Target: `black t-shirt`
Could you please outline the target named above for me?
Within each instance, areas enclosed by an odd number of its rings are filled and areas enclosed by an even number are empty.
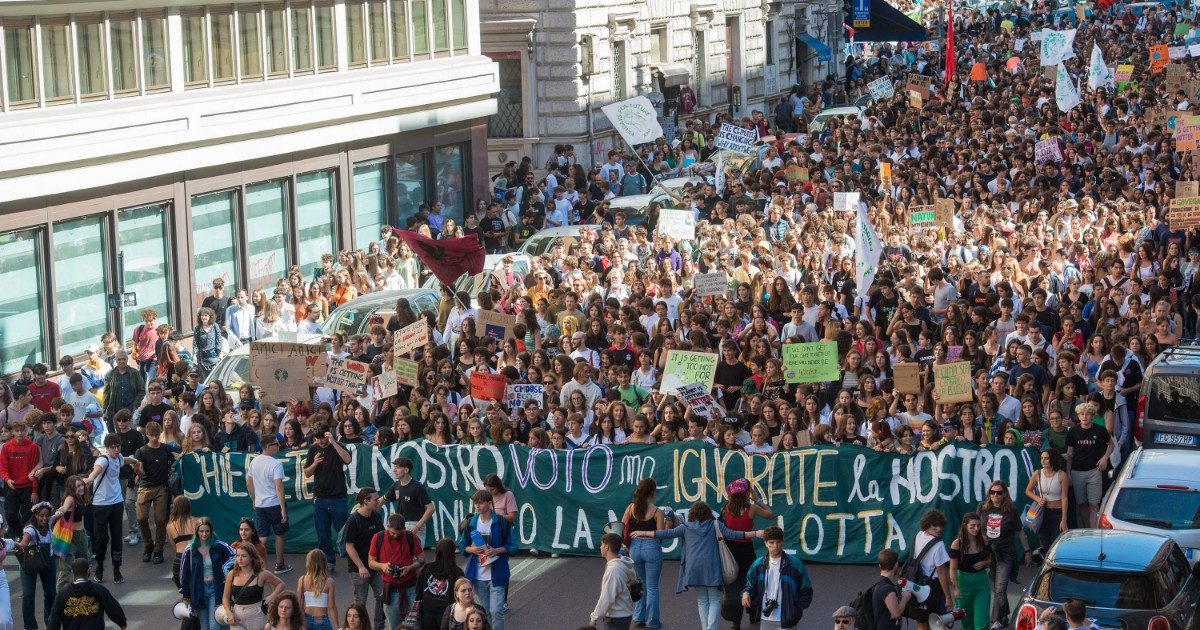
[[[423,485],[414,479],[410,479],[407,485],[402,485],[397,481],[385,492],[384,497],[386,501],[399,501],[398,512],[403,515],[407,523],[412,524],[419,520],[424,513],[426,507],[431,501]]]
[[[344,466],[336,448],[332,444],[323,448],[315,444],[309,447],[305,461],[305,467],[311,466],[316,456],[320,454],[324,456],[324,461],[314,472],[313,492],[315,497],[333,499],[346,497],[347,493]]]
[[[143,428],[150,422],[158,422],[161,426],[164,413],[174,409],[168,402],[164,401],[156,405],[148,404],[142,408],[138,421],[138,426]]]
[[[506,232],[503,220],[498,217],[485,217],[481,222],[480,227],[485,234],[484,239],[485,244],[489,247],[497,248],[503,245],[504,241],[504,233]],[[502,234],[499,238],[492,238],[485,235],[490,232]]]
[[[899,300],[898,294],[894,292],[890,298],[884,296],[882,291],[876,291],[870,298],[870,304],[875,310],[875,321],[880,329],[886,329],[888,324],[898,308]]]
[[[139,485],[143,488],[150,488],[167,485],[173,461],[170,450],[167,446],[161,444],[157,447],[143,446],[136,451],[133,457],[142,463],[142,474]]]
[[[1095,469],[1104,455],[1111,438],[1106,428],[1093,423],[1090,427],[1073,426],[1068,429],[1066,441],[1067,447],[1074,450],[1070,469],[1076,471],[1089,471]]]
[[[637,369],[637,352],[630,345],[623,348],[609,347],[613,365],[627,367],[631,370]]]
[[[752,375],[750,370],[741,362],[727,363],[722,359],[717,366],[714,377],[714,384],[721,386],[740,386]]]
[[[1011,550],[1013,537],[1021,527],[1017,511],[1013,509],[1006,512],[996,507],[985,508],[981,505],[979,512],[981,523],[981,531],[987,541],[993,548]]]
[[[121,456],[126,457],[133,456],[135,452],[146,444],[146,440],[144,436],[135,429],[130,429],[129,431],[117,433],[121,443]],[[128,463],[121,467],[120,479],[131,479],[135,476],[132,468]]]
[[[202,302],[202,306],[212,309],[216,316],[216,323],[222,326],[226,324],[226,312],[232,300],[227,297],[217,298],[209,294]]]
[[[384,530],[384,525],[382,517],[378,512],[366,517],[362,516],[358,511],[354,509],[347,519],[345,527],[345,542],[353,546],[363,565],[367,566],[371,539],[375,534]],[[351,561],[349,568],[357,570]],[[340,555],[345,550],[336,550]]]
[[[899,630],[903,618],[893,620],[886,602],[887,594],[892,593],[900,598],[900,589],[892,582],[881,577],[872,588],[871,599],[872,612],[875,619],[874,630]]]

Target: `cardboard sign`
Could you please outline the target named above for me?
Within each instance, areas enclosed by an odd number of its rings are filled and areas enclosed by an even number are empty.
[[[1168,210],[1168,222],[1170,230],[1179,230],[1200,227],[1200,197],[1193,196],[1173,199]]]
[[[1177,152],[1189,151],[1197,148],[1197,141],[1200,140],[1200,116],[1181,116],[1176,117],[1174,128],[1174,139]]]
[[[809,169],[792,164],[784,172],[785,176],[789,182],[806,182],[810,179],[808,170]]]
[[[757,131],[726,123],[722,123],[718,134],[714,140],[715,146],[721,149],[743,154],[750,153],[753,145],[758,139]]]
[[[901,394],[921,394],[923,389],[921,383],[920,368],[920,364],[916,363],[897,363],[892,366],[893,370],[894,386],[895,392]]]
[[[1190,197],[1200,196],[1200,182],[1194,181],[1177,181],[1175,189],[1175,198]]]
[[[954,200],[942,198],[934,201],[935,224],[939,227],[950,229],[954,229],[954,222],[955,204]]]
[[[373,399],[378,400],[398,394],[398,381],[395,371],[384,370],[380,374],[371,379]]]
[[[892,168],[892,163],[884,161],[880,163],[880,183],[885,195],[891,195],[893,185]]]
[[[418,386],[419,382],[419,362],[397,358],[394,361],[394,370],[397,384],[405,386],[414,387]]]
[[[923,205],[921,206],[911,206],[909,209],[909,223],[910,227],[933,227],[936,223],[936,214],[932,205]]]
[[[835,192],[833,195],[833,210],[843,212],[858,212],[861,195],[859,192]]]
[[[367,386],[371,371],[368,363],[351,360],[347,358],[330,357],[328,361],[329,367],[323,382],[325,386],[334,389],[355,395],[361,390]]]
[[[958,360],[961,356],[963,348],[963,345],[952,345],[947,347],[947,361],[954,361]]]
[[[1169,51],[1169,46],[1165,44],[1151,45],[1149,49],[1150,69],[1152,74],[1158,74],[1162,72],[1170,60]]]
[[[513,329],[517,321],[516,316],[503,314],[498,312],[487,310],[479,310],[477,316],[477,331],[482,336],[496,339],[502,341],[513,336]]]
[[[967,402],[973,400],[971,366],[970,362],[954,362],[933,366],[935,392],[939,395],[936,401],[940,404],[946,403]]]
[[[1056,138],[1050,138],[1045,140],[1040,141],[1035,144],[1035,164],[1041,164],[1048,162],[1062,162],[1062,154]]]
[[[872,98],[876,100],[886,100],[891,99],[894,95],[894,88],[890,77],[885,76],[874,80],[866,86]]]
[[[836,341],[818,341],[820,342],[783,344],[782,360],[785,379],[787,383],[806,383],[827,382],[837,380],[839,373],[837,346]]]
[[[920,95],[923,100],[929,99],[931,94],[930,90],[930,86],[932,82],[932,77],[916,74],[908,74],[906,81],[906,89],[910,92],[915,92]]]
[[[694,295],[698,297],[721,295],[726,295],[729,288],[729,281],[726,272],[714,272],[716,273],[700,274],[693,277]]]
[[[1118,83],[1127,82],[1131,81],[1134,68],[1133,64],[1117,64],[1113,79]]]
[[[695,216],[692,210],[660,209],[657,227],[657,234],[668,236],[677,240],[695,240],[696,234]]]
[[[724,416],[724,410],[712,395],[709,387],[707,390],[701,383],[692,383],[685,385],[681,385],[678,389],[678,394],[695,414],[707,418],[720,418]]]
[[[415,350],[423,347],[428,343],[430,336],[428,321],[422,316],[415,322],[395,332],[393,342],[393,352],[394,356],[410,355]]]
[[[306,344],[291,342],[256,341],[251,343],[250,350],[250,382],[256,385],[256,366],[266,370],[274,369],[273,362],[282,357],[300,356],[304,358],[305,366],[305,373],[310,381],[318,380],[324,376],[327,369],[326,356],[323,344]]]
[[[478,370],[473,370],[470,375],[471,397],[478,400],[487,400],[499,402],[504,399],[506,392],[506,378],[502,375],[489,373]]]
[[[535,402],[539,408],[545,408],[544,400],[545,388],[544,384],[511,384],[506,386],[505,395],[505,400],[509,408],[514,410],[525,406],[526,402],[531,401]]]
[[[987,74],[985,65],[981,62],[977,62],[973,64],[970,74],[970,80],[976,82],[982,82],[987,80]]]
[[[662,383],[659,389],[663,394],[677,394],[680,386],[692,383],[698,383],[711,390],[718,361],[718,355],[714,353],[693,352],[672,349],[668,351],[666,365],[664,369]]]
[[[1168,49],[1168,56],[1170,60],[1183,59],[1188,56],[1188,46],[1170,46]]]
[[[297,355],[271,357],[265,362],[261,356],[257,361],[252,361],[251,382],[261,390],[261,398],[264,403],[273,405],[279,403],[293,400],[306,401],[311,398],[310,386],[305,357]]]
[[[920,93],[914,90],[907,90],[908,98],[908,102],[909,106],[919,110],[923,108],[924,99]]]

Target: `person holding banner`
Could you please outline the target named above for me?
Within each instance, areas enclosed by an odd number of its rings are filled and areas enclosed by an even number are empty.
[[[334,439],[328,424],[320,423],[312,428],[313,444],[308,449],[305,460],[304,474],[313,478],[313,519],[318,541],[318,546],[324,553],[332,575],[336,570],[336,556],[333,544],[333,534],[341,530],[348,518],[347,489],[343,465],[351,463],[351,456],[344,446]]]

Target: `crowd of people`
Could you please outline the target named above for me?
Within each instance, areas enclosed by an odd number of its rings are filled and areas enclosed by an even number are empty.
[[[421,534],[434,509],[404,460],[395,461],[396,487],[363,490],[349,510],[343,470],[349,444],[521,444],[549,450],[696,440],[757,455],[821,444],[906,455],[955,443],[1039,448],[1042,463],[1025,489],[996,484],[945,549],[941,514],[929,513],[920,526],[932,549],[920,562],[947,602],[968,610],[969,629],[1008,624],[1006,586],[1023,550],[1044,550],[1067,528],[1095,526],[1101,495],[1134,444],[1134,402],[1146,368],[1160,352],[1195,336],[1200,306],[1200,244],[1193,229],[1173,229],[1168,212],[1177,182],[1197,181],[1196,164],[1174,146],[1166,115],[1190,109],[1192,95],[1149,68],[1148,44],[1178,44],[1195,33],[1177,9],[1103,10],[1078,23],[1068,75],[1086,79],[1094,43],[1109,64],[1133,64],[1131,80],[1094,90],[1062,112],[1053,80],[1040,67],[1033,35],[1049,24],[1050,7],[1037,7],[954,12],[956,72],[944,81],[942,50],[918,44],[878,44],[847,60],[847,75],[796,88],[767,116],[682,121],[677,137],[610,154],[605,165],[585,169],[570,146],[559,147],[545,165],[508,164],[460,224],[437,204],[422,206],[404,227],[438,240],[476,234],[490,253],[510,253],[542,228],[586,224],[578,238],[561,240],[517,272],[511,256],[495,269],[487,290],[472,296],[441,284],[441,303],[425,313],[399,298],[393,317],[375,317],[363,335],[328,334],[329,354],[392,370],[392,334],[422,317],[431,325],[430,343],[416,353],[419,384],[384,398],[314,386],[310,400],[259,400],[251,384],[205,379],[223,355],[240,345],[287,332],[318,334],[332,310],[366,293],[421,286],[430,271],[390,227],[362,250],[327,254],[315,275],[295,267],[273,287],[229,292],[218,278],[188,332],[175,330],[148,308],[127,344],[111,333],[56,367],[29,364],[12,384],[0,384],[0,466],[10,550],[35,557],[60,528],[66,540],[48,561],[22,561],[22,614],[25,630],[37,629],[36,589],[43,589],[46,624],[56,596],[91,576],[121,584],[123,547],[144,544],[141,561],[158,564],[173,547],[176,579],[196,628],[395,628],[416,608],[421,628],[503,628],[516,500],[497,477],[472,498],[476,511],[457,539],[437,541],[432,562],[424,563]],[[603,544],[612,574],[592,623],[657,628],[662,538],[681,537],[688,563],[678,587],[697,589],[702,628],[716,628],[718,615],[794,627],[812,594],[801,563],[780,554],[781,531],[753,527],[773,514],[745,486],[731,487],[719,522],[707,505],[694,506],[677,524],[653,503],[653,482],[639,489],[624,516],[629,539]],[[218,540],[210,519],[192,516],[172,463],[183,454],[204,450],[262,452],[250,477],[257,517],[243,522],[232,546]],[[657,205],[643,215],[610,211],[613,198],[650,191],[663,175],[703,171],[721,121],[757,129],[768,149],[728,172],[723,190],[710,180],[684,186],[674,204],[695,214],[696,238],[679,240],[656,233]],[[282,555],[288,524],[276,452],[305,447],[319,541],[293,590],[277,576],[291,570]],[[722,412],[703,416],[659,388],[672,349],[718,354],[713,390]],[[836,341],[838,379],[798,386],[784,377],[783,343]],[[856,214],[833,211],[834,194],[854,190],[885,247],[872,286],[856,287]],[[512,407],[471,397],[470,375],[477,370],[545,387],[545,398]],[[891,78],[896,95],[870,104],[861,119],[833,119],[819,132],[806,125],[824,104],[865,94],[868,82]],[[946,404],[934,395],[935,366],[954,361],[970,363],[973,400]],[[910,228],[909,209],[951,199],[953,225]],[[876,628],[892,628],[908,597],[896,586],[875,602]],[[354,605],[339,610],[330,576],[344,551],[354,583]],[[1022,494],[1043,507],[1042,525],[1027,540],[1012,505]],[[493,339],[476,323],[481,309],[517,317],[509,338]],[[736,586],[722,582],[714,528],[727,540],[740,569]],[[718,271],[730,278],[726,296],[696,297],[693,278]],[[895,369],[904,363],[918,366],[919,389],[898,393]],[[917,102],[903,88],[908,74],[931,76],[930,96]],[[634,575],[646,593],[626,609],[614,595]],[[1062,159],[1040,160],[1033,146],[1053,141]],[[764,537],[769,554],[758,560],[743,537]],[[401,506],[385,523],[377,511],[388,500]],[[879,568],[894,572],[897,559],[883,552]],[[264,542],[274,538],[274,572]],[[985,78],[967,76],[979,62]]]

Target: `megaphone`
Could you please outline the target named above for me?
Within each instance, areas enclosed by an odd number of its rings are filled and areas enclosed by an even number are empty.
[[[965,611],[962,609],[956,609],[944,614],[931,614],[928,621],[931,630],[950,630],[955,627],[955,623],[965,618]]]
[[[612,533],[622,537],[624,533],[624,523],[621,521],[613,521],[606,523],[603,527],[603,532],[606,534]]]
[[[178,620],[183,620],[189,618],[192,612],[189,605],[181,600],[176,603],[173,608],[173,616]]]
[[[928,598],[931,593],[931,588],[925,585],[921,585],[903,578],[899,580],[899,585],[902,593],[910,591],[913,593],[913,597],[917,602],[922,603]]]

